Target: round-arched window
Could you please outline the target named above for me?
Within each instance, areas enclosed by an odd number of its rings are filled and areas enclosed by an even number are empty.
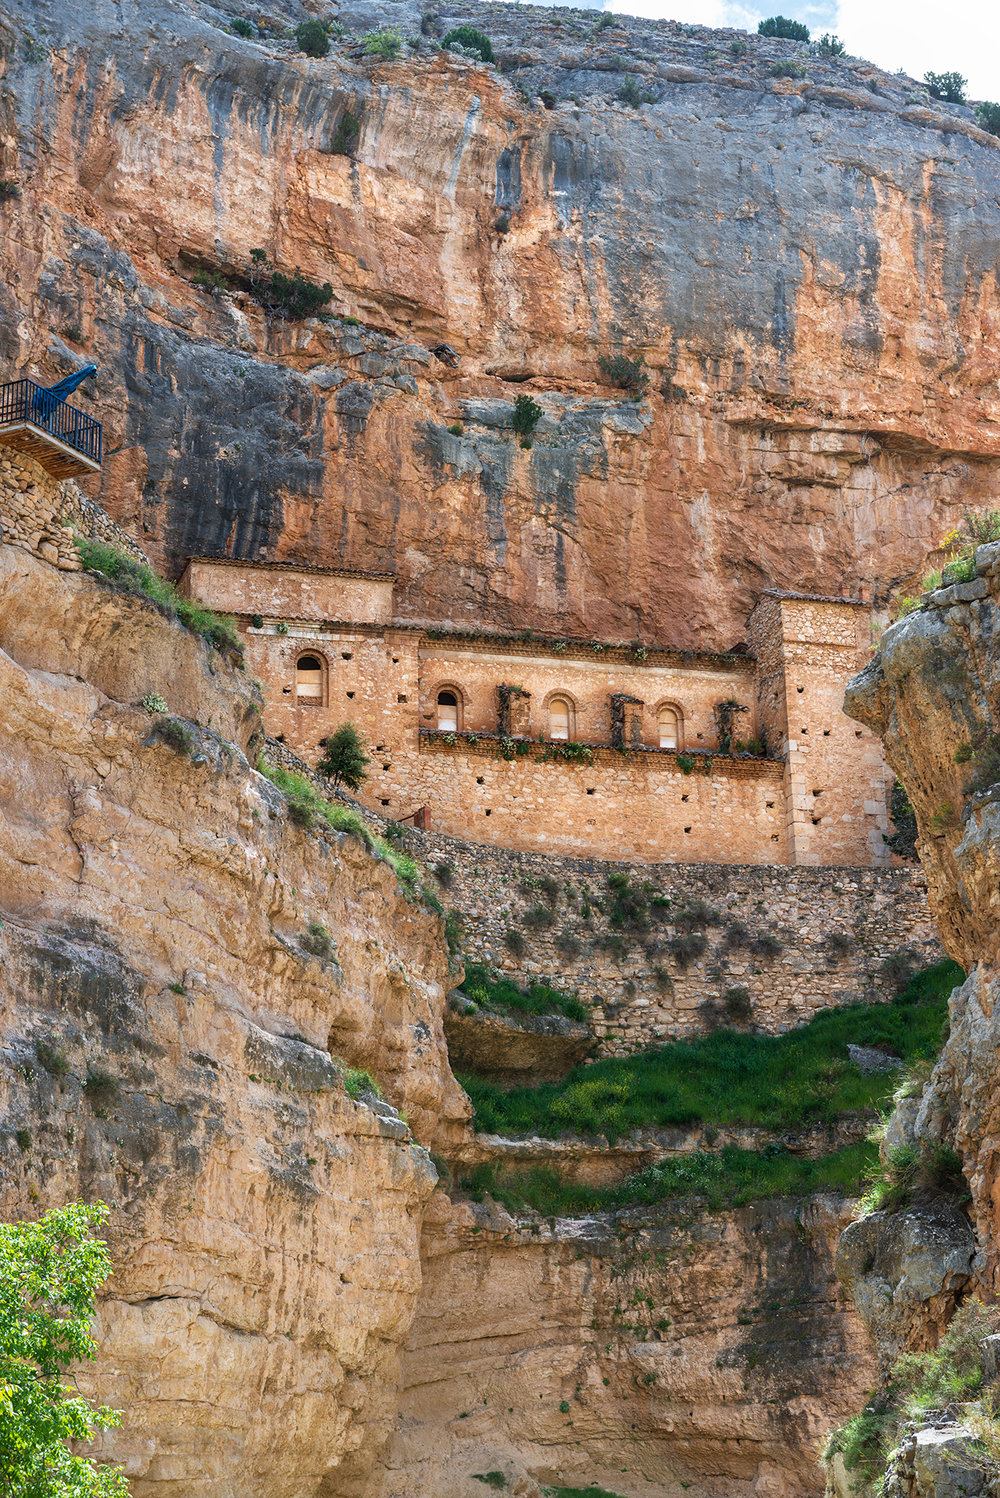
[[[569,700],[563,697],[556,696],[550,699],[548,706],[548,735],[551,740],[567,741],[570,737],[572,710]]]
[[[657,717],[659,748],[676,750],[680,747],[679,736],[679,717],[676,709],[669,705],[664,705],[659,709]]]
[[[451,690],[443,690],[438,693],[437,700],[437,726],[439,731],[456,732],[459,726],[458,715],[459,704],[457,694]]]
[[[299,705],[310,705],[321,706],[323,702],[323,661],[315,655],[307,654],[299,657],[296,666],[296,697]]]

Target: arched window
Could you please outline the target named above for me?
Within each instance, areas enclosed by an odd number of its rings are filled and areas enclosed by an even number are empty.
[[[299,657],[296,664],[296,698],[298,705],[322,706],[324,699],[324,664],[321,658],[313,654],[306,654]]]
[[[548,736],[550,740],[556,740],[565,741],[570,739],[572,724],[572,705],[566,697],[554,696],[548,702]]]
[[[456,691],[448,689],[439,691],[437,698],[437,726],[439,731],[457,732],[459,727],[459,698]]]
[[[671,705],[665,704],[658,709],[657,718],[658,740],[660,749],[670,749],[675,750],[681,748],[680,735],[680,721],[677,709]]]

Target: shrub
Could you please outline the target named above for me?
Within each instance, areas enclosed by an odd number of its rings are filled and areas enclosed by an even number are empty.
[[[547,902],[553,906],[557,904],[561,891],[561,887],[558,880],[551,876],[546,875],[539,877],[537,887]]]
[[[296,43],[300,51],[311,57],[317,58],[324,57],[329,53],[330,47],[328,32],[322,21],[312,18],[301,22],[296,28],[295,35]]]
[[[450,953],[454,954],[459,951],[464,934],[464,924],[461,913],[453,909],[448,911],[445,920],[445,936],[448,947]]]
[[[526,949],[526,944],[523,934],[515,929],[508,928],[504,933],[503,938],[504,945],[513,956],[520,958],[524,956]]]
[[[724,991],[723,998],[723,1003],[727,1016],[737,1022],[746,1022],[751,1018],[753,1011],[752,997],[748,989],[742,986],[731,986]]]
[[[0,1488],[5,1494],[57,1498],[128,1498],[129,1484],[120,1468],[94,1464],[91,1458],[69,1451],[70,1443],[93,1442],[95,1432],[119,1425],[118,1413],[106,1407],[93,1408],[87,1399],[75,1393],[75,1381],[68,1371],[73,1364],[96,1357],[97,1345],[91,1333],[97,1290],[112,1272],[105,1242],[91,1237],[92,1229],[106,1221],[108,1208],[102,1203],[86,1206],[74,1203],[48,1212],[37,1222],[0,1224],[0,1387],[5,1392],[0,1408]]]
[[[854,948],[854,942],[848,934],[838,931],[830,931],[825,938],[825,946],[833,958],[846,957],[852,953]]]
[[[362,39],[364,55],[384,59],[395,59],[401,51],[403,44],[403,37],[397,32],[389,28],[383,28],[367,33]]]
[[[649,377],[643,366],[644,362],[641,356],[634,359],[622,353],[610,355],[600,355],[598,363],[609,383],[618,388],[626,390],[635,395],[641,395],[647,386]]]
[[[306,935],[300,938],[300,944],[306,952],[323,960],[329,957],[333,953],[334,943],[327,928],[319,922],[309,921]]]
[[[767,957],[775,957],[783,951],[783,944],[780,939],[770,933],[759,933],[752,938],[749,944],[749,949],[756,954]]]
[[[695,768],[696,762],[693,756],[681,753],[676,756],[676,762],[679,769],[686,775],[691,774]]]
[[[193,733],[188,726],[175,717],[162,717],[154,726],[151,736],[159,740],[180,754],[189,756],[193,753],[195,742]]]
[[[991,735],[984,743],[976,747],[973,757],[975,768],[964,788],[964,793],[968,796],[982,793],[991,789],[1000,779],[1000,735]]]
[[[346,722],[339,726],[333,735],[328,737],[323,756],[317,767],[319,773],[331,779],[335,788],[342,783],[352,790],[357,790],[367,777],[366,767],[371,759],[364,753],[363,742],[359,733],[352,723]]]
[[[48,1040],[42,1039],[36,1042],[35,1049],[38,1062],[44,1070],[57,1079],[61,1079],[68,1075],[70,1068],[64,1053]]]
[[[988,510],[978,514],[966,514],[962,523],[961,532],[974,547],[1000,539],[1000,510]],[[999,110],[1000,106],[990,106]]]
[[[312,829],[315,823],[315,811],[312,805],[307,801],[290,797],[288,805],[288,811],[289,819],[296,825],[306,830]]]
[[[329,281],[320,286],[304,277],[298,267],[290,277],[276,270],[271,277],[266,296],[270,307],[293,319],[300,320],[314,314],[332,299],[334,289]]]
[[[807,76],[807,70],[804,65],[790,61],[777,61],[772,64],[770,70],[772,76],[776,77],[803,78]]]
[[[153,715],[160,713],[166,713],[168,706],[166,701],[159,693],[149,692],[140,699],[140,705],[145,709],[148,714]]]
[[[901,992],[906,987],[919,969],[919,959],[917,953],[911,948],[900,948],[884,959],[880,966],[880,970],[885,981]]]
[[[101,1108],[109,1106],[117,1100],[120,1090],[118,1081],[108,1072],[99,1068],[89,1070],[83,1089],[84,1094],[93,1105]]]
[[[916,849],[917,824],[915,811],[902,784],[896,779],[890,796],[889,807],[889,818],[895,830],[889,835],[883,834],[883,839],[890,850],[907,861],[918,862],[918,857]]]
[[[463,426],[459,423],[450,424],[447,430],[452,436],[461,437],[463,434]]]
[[[740,37],[732,40],[729,49],[731,54],[735,57],[741,57],[747,55],[749,48],[749,44],[744,38]]]
[[[844,55],[846,49],[844,43],[835,35],[826,33],[821,36],[816,44],[816,51],[820,56],[829,57],[836,57]]]
[[[357,144],[360,134],[361,124],[359,119],[349,110],[345,110],[338,122],[337,128],[330,145],[330,153],[350,156]]]
[[[347,1066],[343,1066],[343,1075],[345,1089],[350,1097],[355,1101],[359,1100],[363,1092],[373,1093],[377,1099],[384,1100],[384,1094],[376,1081],[367,1070]]]
[[[975,115],[975,122],[980,129],[996,136],[1000,136],[1000,103],[988,101],[983,101],[977,107]]]
[[[192,632],[199,635],[215,648],[234,652],[242,663],[243,647],[232,620],[180,595],[174,585],[161,578],[145,564],[139,562],[114,546],[75,535],[74,543],[82,564],[86,571],[98,573],[122,592],[147,598],[165,617],[177,621]]]
[[[452,887],[453,881],[453,866],[447,862],[440,862],[434,865],[433,871],[435,876],[442,888],[448,889]]]
[[[707,947],[707,940],[703,933],[697,932],[693,932],[676,936],[669,941],[668,946],[678,967],[684,972],[699,957],[704,953]]]
[[[524,436],[530,436],[544,413],[543,408],[529,395],[522,393],[516,397],[511,425],[515,432]]]
[[[547,930],[554,924],[554,917],[552,911],[542,906],[536,906],[524,915],[524,925],[530,930],[538,932]]]
[[[557,933],[554,939],[556,948],[566,960],[571,961],[578,957],[582,949],[582,944],[579,938],[567,929]]]
[[[924,74],[924,81],[932,97],[943,101],[961,104],[966,102],[965,90],[968,82],[959,72],[948,72],[938,73],[929,71]]]
[[[810,33],[808,27],[801,23],[779,15],[758,22],[758,34],[767,37],[808,42],[810,38]]]
[[[675,926],[680,930],[691,931],[704,929],[705,927],[719,925],[722,919],[720,912],[699,897],[689,901],[677,910],[673,917]],[[733,921],[732,926],[740,924]]]
[[[484,63],[495,63],[494,51],[490,40],[483,32],[468,24],[462,24],[449,31],[442,40],[442,46],[447,49],[457,44],[469,52],[476,52]]]
[[[643,105],[655,102],[656,97],[653,92],[641,88],[635,76],[626,72],[624,80],[618,91],[616,96],[618,100],[629,105],[634,108],[638,108]]]
[[[236,17],[231,24],[231,29],[233,33],[246,39],[253,39],[257,34],[256,28],[250,21],[242,17]]]
[[[620,24],[617,17],[612,13],[604,11],[598,20],[594,28],[595,33],[599,32],[610,27]]]
[[[588,1010],[574,993],[567,993],[543,983],[533,983],[525,990],[508,978],[491,979],[489,971],[483,964],[468,963],[460,991],[480,1005],[506,1012],[538,1014],[561,1013],[572,1019],[585,1023],[588,1019]]]

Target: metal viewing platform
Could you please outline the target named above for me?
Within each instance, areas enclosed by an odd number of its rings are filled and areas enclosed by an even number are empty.
[[[41,387],[31,380],[22,379],[0,386],[0,442],[31,456],[52,475],[62,478],[100,471],[102,458],[102,426],[100,422],[63,400],[56,391]]]

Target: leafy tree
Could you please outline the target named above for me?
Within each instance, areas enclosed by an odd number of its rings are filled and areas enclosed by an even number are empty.
[[[835,57],[844,55],[846,49],[844,43],[834,34],[826,33],[817,40],[816,49],[820,56],[829,57]]]
[[[965,89],[968,81],[958,72],[937,73],[929,71],[924,74],[924,81],[932,97],[949,102],[962,104],[966,102]]]
[[[295,38],[299,50],[309,56],[318,58],[326,56],[330,49],[329,38],[326,26],[319,19],[313,18],[302,22],[296,27]]]
[[[246,39],[253,39],[257,34],[256,28],[250,21],[241,17],[237,17],[232,21],[231,28],[234,33]]]
[[[272,274],[268,294],[268,303],[294,319],[301,319],[314,314],[333,298],[333,286],[327,281],[321,286],[308,280],[296,266],[294,273],[289,277],[278,271]]]
[[[762,36],[807,42],[811,39],[808,27],[801,23],[779,15],[758,22],[758,34]]]
[[[985,101],[977,106],[975,120],[980,129],[1000,137],[1000,103]]]
[[[90,1331],[96,1291],[112,1271],[105,1243],[91,1237],[91,1228],[104,1222],[108,1208],[100,1202],[92,1206],[73,1204],[47,1212],[39,1222],[0,1223],[0,1490],[6,1498],[128,1498],[128,1484],[120,1468],[97,1467],[91,1459],[70,1453],[68,1442],[91,1441],[95,1432],[118,1425],[119,1414],[105,1407],[96,1408],[62,1381],[66,1369],[75,1362],[96,1357],[97,1345]]]
[[[543,408],[529,395],[521,393],[517,396],[514,405],[514,410],[511,424],[515,432],[524,436],[530,436],[544,413]]]
[[[346,721],[327,739],[324,754],[318,766],[319,772],[332,780],[335,787],[342,783],[352,790],[357,790],[367,777],[366,767],[371,761],[365,754],[361,737],[352,723]]]
[[[442,42],[443,48],[450,48],[454,42],[464,48],[478,52],[483,62],[492,64],[496,59],[490,39],[483,32],[467,23],[454,28],[445,35]]]

